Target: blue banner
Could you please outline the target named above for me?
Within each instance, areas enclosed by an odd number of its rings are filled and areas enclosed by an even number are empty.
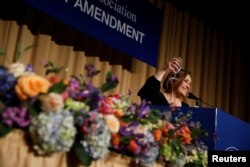
[[[83,32],[111,46],[139,59],[144,62],[153,66],[157,65],[158,50],[159,46],[162,17],[162,11],[145,0],[22,0],[27,4],[58,19]]]

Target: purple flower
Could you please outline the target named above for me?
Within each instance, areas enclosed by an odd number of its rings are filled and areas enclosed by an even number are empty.
[[[81,85],[79,80],[75,77],[72,77],[70,80],[69,85],[67,89],[68,94],[69,92],[70,97],[71,97],[76,100],[81,100],[80,98],[80,94],[79,96],[81,88],[80,84]]]
[[[7,107],[1,114],[1,116],[2,122],[9,126],[13,126],[15,124],[19,126],[20,127],[27,127],[31,122],[31,118],[27,110],[27,108],[21,107],[23,108],[13,107]]]
[[[129,106],[128,110],[127,108],[127,112],[130,116],[130,114],[134,115],[136,112],[137,104],[136,103],[132,103],[131,106]]]
[[[77,78],[73,77],[72,77],[69,84],[69,89],[75,91],[76,91],[80,89],[80,82]]]
[[[118,78],[110,72],[110,73],[107,74],[106,78],[106,82],[111,84],[112,82],[113,85],[117,85],[119,82]]]
[[[132,122],[132,123],[128,125],[130,126],[124,127],[124,126],[120,128],[120,133],[124,136],[131,136],[139,125],[139,123],[137,122]]]
[[[101,71],[99,70],[97,70],[93,64],[88,64],[86,65],[85,65],[84,69],[85,69],[87,73],[87,77],[90,77],[91,78],[96,75]]]
[[[196,127],[196,123],[193,121],[192,120],[189,124],[189,127],[193,128]]]
[[[149,107],[145,101],[142,101],[142,102],[137,111],[137,116],[140,118],[144,118],[148,116],[148,115],[151,111],[150,107]]]
[[[28,64],[26,67],[25,71],[31,72],[35,72],[34,71],[32,64]]]
[[[131,136],[132,132],[132,130],[127,127],[123,127],[123,125],[120,129],[120,133],[124,136]]]

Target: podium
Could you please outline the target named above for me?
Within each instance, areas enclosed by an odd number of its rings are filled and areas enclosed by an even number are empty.
[[[218,108],[204,108],[186,107],[182,107],[178,108],[178,112],[186,113],[189,111],[193,111],[192,120],[195,121],[199,121],[201,124],[201,128],[207,131],[210,137],[201,140],[208,146],[208,150],[225,151],[250,151],[250,124],[239,119],[229,114]],[[151,106],[151,108],[157,109],[161,111],[166,111],[167,108],[163,106]]]

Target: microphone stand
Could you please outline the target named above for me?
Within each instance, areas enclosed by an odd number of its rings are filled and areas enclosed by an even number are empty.
[[[200,103],[202,103],[210,107],[214,108],[215,106],[205,102],[203,100],[199,99],[195,99],[196,101],[196,107],[200,107]]]
[[[206,105],[214,108],[214,105],[209,104],[205,102],[201,99],[197,97],[190,92],[188,95],[188,98],[191,99],[195,100],[196,102],[196,106],[194,107],[200,107],[200,103],[202,103],[206,104]]]
[[[196,101],[196,106],[194,106],[199,108],[200,106],[199,107],[199,102],[197,98]]]

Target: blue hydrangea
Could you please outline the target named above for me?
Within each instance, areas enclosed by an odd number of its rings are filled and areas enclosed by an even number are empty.
[[[85,136],[85,140],[81,140],[82,147],[83,145],[85,151],[94,159],[98,159],[102,158],[109,152],[108,147],[109,149],[110,143],[111,135],[109,130],[105,124],[101,116],[99,115],[98,114],[94,122],[92,122],[96,125],[96,129],[93,131],[92,131],[90,135]],[[92,114],[96,115],[95,112],[92,112]]]
[[[0,94],[1,96],[6,94],[6,92],[10,91],[13,87],[15,83],[16,80],[14,76],[12,76],[14,75],[10,73],[4,68],[0,68]]]
[[[33,118],[32,123],[29,129],[34,145],[34,149],[36,150],[38,154],[47,154],[55,152],[69,151],[71,148],[75,139],[76,131],[74,124],[73,116],[67,111],[61,111],[63,112],[51,113],[40,113],[37,117]]]
[[[135,157],[136,161],[143,167],[152,167],[154,162],[155,162],[159,154],[159,145],[156,143],[155,142],[152,134],[151,133],[147,133],[145,136],[144,141],[144,147],[140,154]]]

